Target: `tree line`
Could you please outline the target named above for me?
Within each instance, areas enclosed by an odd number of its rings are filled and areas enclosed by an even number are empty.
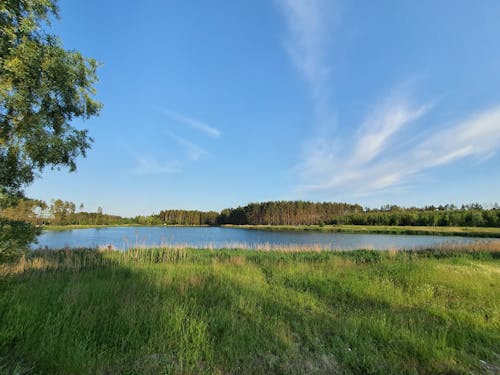
[[[58,199],[50,202],[49,204],[42,200],[28,199],[20,199],[15,206],[8,207],[0,210],[0,217],[11,220],[26,222],[37,226],[48,225],[102,225],[125,224],[133,223],[133,219],[103,213],[103,209],[99,207],[96,212],[89,212],[83,211],[84,207],[82,203],[79,207],[79,211],[77,212],[75,203]]]
[[[418,209],[402,209],[390,211],[385,211],[381,210],[375,211],[366,211],[362,213],[351,214],[339,217],[332,221],[333,224],[372,225],[399,226],[447,226],[470,227],[500,227],[500,209],[465,208],[461,209],[457,209],[451,210],[442,210],[436,209],[432,210]]]
[[[219,213],[215,211],[209,211],[207,212],[195,210],[162,210],[157,216],[160,221],[165,224],[170,225],[217,225],[218,221]]]
[[[321,203],[298,201],[280,201],[274,202],[252,203],[246,206],[222,210],[218,218],[218,224],[251,225],[333,225],[340,224],[363,225],[412,226],[461,226],[484,227],[500,227],[500,208],[496,203],[488,209],[477,203],[459,206],[452,205],[426,206],[421,208],[413,207],[406,208],[394,205],[385,205],[378,209],[364,208],[357,204],[325,202]]]
[[[330,223],[336,218],[349,214],[354,214],[364,211],[360,205],[356,204],[325,202],[320,203],[304,201],[270,201],[272,202],[252,203],[242,207],[223,209],[218,218],[218,224],[224,224],[247,225],[309,225]]]
[[[500,207],[495,204],[488,208],[476,203],[459,207],[452,205],[428,206],[420,208],[414,207],[407,208],[393,205],[387,205],[376,209],[364,208],[358,204],[329,202],[287,201],[271,201],[224,209],[220,212],[210,211],[172,209],[162,210],[157,214],[131,217],[124,217],[104,213],[100,206],[96,212],[85,211],[82,203],[78,207],[72,202],[58,199],[47,203],[41,200],[29,199],[20,199],[17,205],[0,210],[0,218],[26,222],[37,226],[50,225],[120,225],[127,224],[150,225],[183,225],[190,226],[207,225],[211,226],[228,224],[237,225],[324,225],[347,224],[356,225],[451,226],[500,227]]]

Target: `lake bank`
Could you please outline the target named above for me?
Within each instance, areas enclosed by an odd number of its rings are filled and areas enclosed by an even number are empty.
[[[40,228],[44,229],[42,230],[55,231],[75,230],[80,229],[94,229],[103,228],[126,227],[211,227],[207,225],[194,225],[190,226],[180,225],[151,225],[137,224],[133,224],[114,224],[92,225],[80,225],[76,224],[66,225],[45,225]]]
[[[318,225],[301,225],[297,226],[283,225],[224,225],[224,227],[257,230],[282,231],[315,232],[350,233],[385,234],[398,234],[421,235],[452,236],[479,237],[488,238],[500,238],[500,228],[492,227],[448,227],[408,226],[375,226],[353,225],[326,225],[322,226]]]
[[[122,252],[74,251],[36,251],[20,262],[0,267],[0,368],[8,372],[13,368],[40,373],[202,373],[388,373],[484,373],[498,371],[500,299],[496,288],[500,282],[500,265],[497,251],[471,251],[383,252],[365,251],[343,252],[271,252],[236,250],[218,250],[152,249]]]
[[[450,236],[481,237],[486,238],[500,238],[500,228],[492,227],[450,227],[408,226],[375,226],[353,225],[300,225],[296,226],[286,225],[232,225],[227,224],[219,226],[221,227],[260,230],[279,231],[325,232],[348,233],[387,234],[433,235]],[[117,224],[115,225],[50,225],[42,226],[43,230],[58,231],[82,229],[122,227],[144,227],[148,226],[153,227],[216,227],[218,226],[198,225],[194,226],[176,225],[154,225],[132,224]]]

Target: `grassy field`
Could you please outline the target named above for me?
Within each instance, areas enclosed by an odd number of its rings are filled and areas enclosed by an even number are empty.
[[[155,374],[159,373],[190,374],[334,373],[391,374],[499,374],[500,367],[500,251],[492,247],[488,250],[460,251],[434,250],[418,252],[282,252],[276,251],[156,249],[121,252],[101,252],[88,250],[32,252],[16,263],[0,265],[0,373],[73,374]]]
[[[224,225],[227,227],[261,230],[284,231],[313,231],[332,232],[355,233],[401,234],[422,235],[453,235],[473,237],[485,237],[500,238],[500,228],[492,227],[440,227],[418,226],[376,226],[354,225],[301,225],[297,226],[287,225]]]

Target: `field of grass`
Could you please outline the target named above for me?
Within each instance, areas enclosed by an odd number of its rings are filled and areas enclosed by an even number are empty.
[[[373,251],[336,252],[295,252],[231,250],[143,249],[124,252],[99,252],[94,250],[36,251],[15,263],[0,265],[0,373],[75,374],[142,374],[173,373],[198,374],[327,373],[398,374],[498,374],[500,370],[500,255],[498,249],[466,251],[379,252]]]
[[[355,233],[401,234],[420,235],[453,235],[473,237],[485,237],[500,238],[500,228],[492,227],[448,227],[412,226],[378,226],[356,225],[300,225],[296,226],[290,225],[224,225],[228,227],[261,230],[284,231],[315,231],[332,232]]]

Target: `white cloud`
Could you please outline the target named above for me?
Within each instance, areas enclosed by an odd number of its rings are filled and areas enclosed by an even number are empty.
[[[274,0],[285,19],[287,27],[286,47],[292,62],[308,84],[314,100],[317,130],[320,134],[308,140],[302,160],[296,167],[302,183],[297,189],[300,195],[316,191],[336,196],[340,195],[347,196],[371,194],[383,191],[394,191],[401,188],[416,176],[432,168],[449,164],[471,156],[480,162],[492,156],[500,147],[500,106],[484,111],[444,129],[439,129],[426,136],[429,129],[437,129],[426,124],[425,132],[418,129],[414,124],[433,108],[433,104],[414,106],[400,90],[378,105],[357,128],[353,135],[345,136],[346,132],[338,132],[336,121],[332,121],[330,97],[331,85],[331,63],[326,52],[331,49],[332,32],[338,22],[338,2],[334,0]]]
[[[140,175],[163,174],[169,174],[179,172],[181,169],[181,163],[177,160],[165,161],[163,162],[153,157],[139,157],[137,160],[137,167],[131,171],[133,174]]]
[[[211,137],[218,138],[221,136],[221,132],[217,129],[201,121],[176,112],[169,109],[163,108],[159,108],[159,111],[166,115],[177,122],[181,124],[192,128],[200,131]]]
[[[370,114],[360,128],[358,134],[359,139],[357,141],[350,164],[353,165],[361,165],[374,159],[379,156],[390,143],[392,137],[400,130],[423,115],[430,109],[431,105],[426,105],[415,108],[411,108],[405,98],[391,98]]]
[[[500,106],[497,106],[472,116],[466,120],[455,125],[440,131],[420,144],[414,151],[415,156],[421,162],[423,166],[430,167],[446,164],[461,158],[468,156],[473,156],[478,157],[484,160],[493,155],[500,147]]]
[[[468,119],[436,131],[421,140],[414,140],[403,149],[396,147],[404,140],[395,136],[397,131],[404,126],[409,125],[427,112],[430,106],[411,107],[399,105],[378,110],[361,125],[357,140],[351,152],[337,153],[334,147],[325,146],[329,143],[322,138],[312,142],[299,168],[303,183],[298,189],[300,193],[318,191],[337,194],[364,195],[393,190],[409,182],[411,178],[432,168],[449,164],[468,157],[473,157],[483,161],[500,149],[500,106],[475,114]]]
[[[326,108],[329,94],[329,88],[330,68],[325,62],[325,55],[326,47],[329,31],[334,23],[334,14],[331,12],[333,0],[274,0],[281,12],[285,17],[288,29],[288,35],[286,39],[286,48],[293,63],[309,85],[315,100],[316,110],[320,116]]]
[[[169,135],[186,149],[187,155],[190,160],[195,161],[196,161],[204,157],[209,155],[209,152],[185,138],[181,137],[169,132]]]

